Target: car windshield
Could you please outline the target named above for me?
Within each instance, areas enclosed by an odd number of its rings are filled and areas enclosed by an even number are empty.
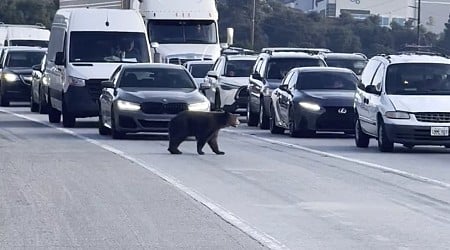
[[[227,63],[225,70],[225,76],[232,77],[249,77],[251,73],[256,60],[257,59],[253,60],[229,60]]]
[[[144,33],[122,32],[75,32],[71,32],[70,43],[69,62],[140,62],[138,63],[150,61],[147,41]]]
[[[213,44],[217,43],[216,26],[214,21],[210,20],[156,20],[150,22],[148,26],[149,28],[150,40],[153,42],[157,42],[163,44],[181,44],[185,43],[196,44]]]
[[[194,78],[202,78],[206,76],[208,71],[211,69],[212,65],[213,64],[192,64],[190,67],[190,72]]]
[[[32,66],[40,64],[45,53],[44,51],[10,51],[7,56],[5,65],[9,67],[31,68]]]
[[[346,68],[352,70],[356,74],[360,76],[367,63],[367,61],[366,60],[354,59],[326,59],[326,62],[328,66],[333,67],[337,67]]]
[[[300,90],[355,90],[358,82],[358,78],[352,73],[346,72],[302,72],[299,76],[297,80],[296,88]]]
[[[38,40],[10,40],[9,43],[10,46],[23,46],[38,47],[47,48],[48,46],[48,41]]]
[[[267,72],[267,79],[277,79],[281,80],[292,68],[301,67],[322,66],[326,66],[321,59],[311,58],[276,58],[278,59],[273,59],[268,63]]]
[[[125,69],[119,81],[118,87],[123,88],[147,88],[168,89],[166,88],[175,89],[195,89],[196,85],[186,71],[181,69],[157,68],[132,68],[128,69]]]
[[[385,86],[387,94],[402,95],[438,95],[443,94],[447,95],[450,94],[450,64],[422,63],[406,63],[404,64],[398,64],[390,65],[387,70]]]

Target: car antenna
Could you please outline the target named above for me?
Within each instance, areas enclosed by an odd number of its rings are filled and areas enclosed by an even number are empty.
[[[109,22],[109,14],[108,16],[109,12],[107,10],[106,15],[106,19],[105,26],[108,27],[109,27],[110,23]]]

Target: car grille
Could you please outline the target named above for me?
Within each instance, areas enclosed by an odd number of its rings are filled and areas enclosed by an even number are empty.
[[[102,92],[102,87],[101,82],[108,79],[91,79],[85,81],[86,88],[87,88],[92,100],[98,100]]]
[[[178,113],[183,111],[188,110],[188,105],[185,103],[169,103],[152,102],[148,102],[141,104],[141,111],[147,114],[178,114]]]
[[[349,130],[354,128],[354,123],[355,115],[353,107],[325,107],[325,112],[317,118],[316,125],[318,130]],[[340,113],[339,110],[343,108],[346,108],[346,113]]]
[[[450,123],[450,113],[446,113],[440,112],[442,113],[433,112],[435,113],[415,113],[415,116],[418,121],[423,122],[446,123]]]

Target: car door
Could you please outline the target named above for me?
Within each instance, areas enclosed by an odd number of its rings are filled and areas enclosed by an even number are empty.
[[[113,104],[114,98],[115,98],[116,90],[115,88],[103,88],[99,99],[100,105],[100,111],[103,118],[103,121],[110,126],[111,126],[111,120]],[[121,72],[122,67],[120,65],[113,73],[109,81],[113,82],[115,85],[116,88],[117,86],[117,82]]]
[[[361,80],[358,86],[355,96],[355,106],[362,129],[366,132],[369,132],[371,129],[371,124],[370,126],[371,121],[369,117],[369,108],[368,104],[370,101],[370,96],[365,90],[367,86],[371,85],[376,72],[381,63],[377,60],[370,60],[363,72],[361,78]]]
[[[278,112],[279,116],[279,120],[281,124],[286,125],[288,124],[288,116],[290,99],[289,86],[292,85],[291,80],[294,73],[292,71],[288,73],[288,74],[283,80],[280,86],[281,87],[276,90],[279,91],[278,103],[277,105],[279,108]]]

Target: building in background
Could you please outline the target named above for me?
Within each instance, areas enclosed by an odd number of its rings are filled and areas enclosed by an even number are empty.
[[[325,16],[332,17],[338,17],[345,12],[350,13],[355,19],[364,19],[372,14],[381,16],[380,25],[389,27],[392,22],[396,22],[402,25],[409,19],[417,20],[417,0],[329,0],[296,0],[287,4],[287,6],[303,10],[304,12],[315,11],[321,13]],[[429,31],[436,33],[441,33],[444,29],[444,25],[448,20],[450,12],[450,0],[421,0],[421,24]]]

